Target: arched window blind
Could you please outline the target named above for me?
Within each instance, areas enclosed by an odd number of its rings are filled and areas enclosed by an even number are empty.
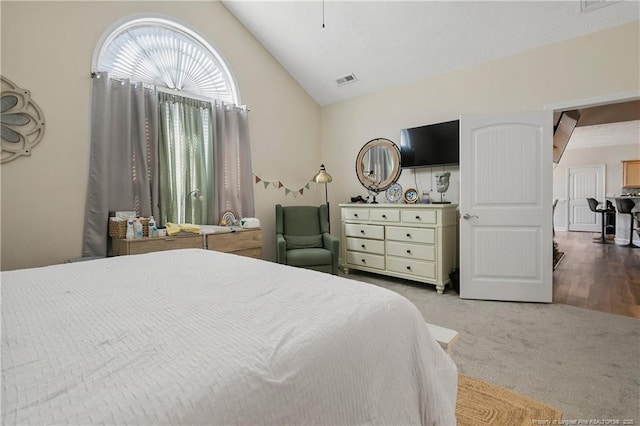
[[[210,100],[214,99],[239,104],[236,85],[231,73],[223,60],[205,40],[193,31],[179,24],[166,19],[149,17],[130,20],[108,31],[94,54],[93,67],[94,71],[107,71],[111,77],[129,79],[180,91]]]

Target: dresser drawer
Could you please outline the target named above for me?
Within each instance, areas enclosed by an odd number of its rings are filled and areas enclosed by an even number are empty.
[[[421,243],[434,244],[435,240],[435,229],[429,228],[420,228],[398,227],[392,227],[388,226],[386,229],[386,238],[389,240],[408,242]]]
[[[437,224],[437,211],[415,210],[402,210],[402,222],[406,223],[417,224]]]
[[[384,240],[384,226],[378,225],[369,225],[353,224],[349,223],[345,225],[345,235],[349,237],[358,237]]]
[[[370,214],[369,209],[344,208],[342,211],[344,220],[355,220],[368,221],[370,216],[368,215]]]
[[[145,237],[137,239],[124,239],[114,238],[112,247],[114,255],[130,255],[177,249],[192,248],[203,248],[203,237],[200,235],[195,235],[191,236],[161,237]]]
[[[387,250],[386,251],[387,255],[391,256],[404,257],[419,260],[436,261],[436,250],[434,245],[423,245],[403,243],[404,242],[387,241],[386,246]]]
[[[206,235],[207,241],[207,248],[210,250],[225,252],[235,252],[249,249],[262,248],[262,229],[256,229],[254,230],[246,230],[224,233],[214,233]]]
[[[384,254],[384,241],[380,240],[365,239],[357,238],[352,238],[350,237],[346,239],[346,249],[350,251],[357,251],[369,253],[380,254]]]
[[[362,266],[378,269],[385,270],[385,263],[384,256],[365,253],[361,253],[357,252],[347,251],[347,264]]]
[[[396,222],[396,223],[400,221],[400,214],[399,210],[375,209],[370,210],[370,217],[372,221],[387,222],[391,223]]]
[[[387,266],[388,270],[399,273],[414,275],[418,277],[432,279],[436,279],[436,265],[434,262],[420,261],[388,256],[387,259]]]

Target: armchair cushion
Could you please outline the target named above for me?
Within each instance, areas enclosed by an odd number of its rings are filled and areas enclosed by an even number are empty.
[[[289,250],[295,249],[318,248],[322,248],[323,244],[322,235],[318,234],[319,235],[283,235],[286,242],[286,249]]]
[[[332,251],[321,248],[308,248],[306,249],[297,249],[287,250],[287,264],[294,266],[305,267],[323,265],[331,265],[333,260]]]

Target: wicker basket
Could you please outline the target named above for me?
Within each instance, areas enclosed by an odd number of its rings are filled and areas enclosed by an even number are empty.
[[[110,237],[119,238],[126,238],[127,220],[113,220],[113,218],[109,220],[109,227],[108,231]],[[148,230],[148,226],[149,218],[140,217],[138,218],[143,226],[143,236],[145,237],[149,235]]]
[[[109,221],[108,233],[110,237],[119,238],[126,238],[127,220],[115,220],[114,221],[112,217]]]

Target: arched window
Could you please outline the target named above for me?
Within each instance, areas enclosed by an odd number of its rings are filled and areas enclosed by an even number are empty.
[[[93,71],[106,71],[114,78],[126,78],[179,91],[202,98],[239,104],[238,91],[233,77],[224,61],[208,42],[191,29],[165,18],[153,17],[139,17],[116,24],[105,33],[94,53],[92,67]]]

